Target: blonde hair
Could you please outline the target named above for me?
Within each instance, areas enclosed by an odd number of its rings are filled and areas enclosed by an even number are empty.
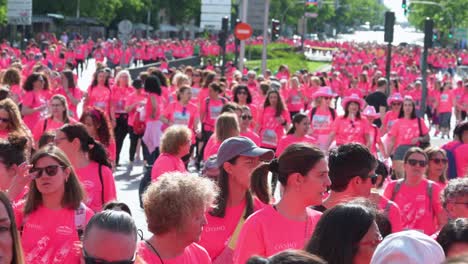
[[[215,128],[215,132],[216,138],[220,143],[227,139],[231,137],[238,136],[239,136],[240,132],[240,128],[237,115],[233,113],[227,113],[227,112],[222,114],[217,118]]]
[[[161,153],[166,153],[170,154],[175,155],[179,152],[180,147],[187,143],[187,141],[191,141],[192,132],[187,126],[183,125],[173,125],[167,128],[161,138],[161,143],[160,147]]]
[[[130,74],[128,70],[120,70],[117,74],[115,78],[115,83],[118,87],[120,80],[120,79],[123,75],[127,75],[128,77],[128,81],[127,86],[130,87],[132,83],[131,75]]]
[[[424,150],[427,156],[429,161],[430,161],[432,157],[439,153],[443,156],[443,158],[447,159],[446,151],[444,149],[437,147],[433,147],[433,146]],[[447,181],[447,174],[448,162],[446,165],[446,170],[439,176],[438,181],[438,182],[442,183],[446,183]],[[427,171],[426,175],[428,175],[429,169],[429,164],[427,167]]]
[[[170,172],[162,175],[148,187],[143,196],[143,206],[147,221],[148,230],[154,234],[164,234],[180,227],[183,226],[185,220],[195,211],[211,207],[218,192],[218,188],[214,182],[208,179],[193,174],[177,172]]]

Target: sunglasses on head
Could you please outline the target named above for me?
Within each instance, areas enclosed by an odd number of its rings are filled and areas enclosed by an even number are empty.
[[[414,166],[419,165],[419,167],[425,167],[427,165],[427,161],[423,160],[408,159],[407,162],[409,165]]]
[[[38,173],[35,175],[35,179],[38,179],[42,177],[42,174],[45,170],[45,173],[49,176],[54,176],[57,174],[58,170],[58,168],[64,168],[64,166],[56,165],[50,165],[43,168],[35,167],[33,167],[30,171],[30,173],[33,174]]]
[[[0,118],[0,122],[8,123],[10,120],[9,118]]]
[[[241,116],[242,120],[252,120],[252,116],[248,115],[243,115]]]
[[[107,261],[102,259],[96,258],[89,256],[85,250],[83,250],[83,255],[85,262],[85,264],[134,264],[135,262],[136,256],[136,252],[134,255],[132,259],[130,260],[112,261]]]
[[[446,164],[448,163],[448,160],[444,158],[433,158],[429,160],[432,161],[436,164],[441,164],[441,163],[445,165]]]

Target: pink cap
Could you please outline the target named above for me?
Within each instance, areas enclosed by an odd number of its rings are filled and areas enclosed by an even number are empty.
[[[392,95],[387,99],[387,104],[390,105],[394,102],[403,102],[403,98],[401,94],[400,93],[396,93]]]
[[[378,118],[380,115],[377,113],[376,112],[375,108],[372,106],[368,106],[362,111],[361,115],[362,114],[363,116],[370,117]]]
[[[344,98],[342,103],[342,107],[346,109],[346,107],[350,102],[354,102],[359,104],[360,109],[362,109],[364,107],[365,103],[363,99],[358,96],[358,95],[353,93],[351,95]]]
[[[333,93],[332,89],[330,87],[326,86],[322,87],[320,87],[314,94],[313,92],[312,98],[314,99],[320,97],[335,97],[338,95],[335,93]]]

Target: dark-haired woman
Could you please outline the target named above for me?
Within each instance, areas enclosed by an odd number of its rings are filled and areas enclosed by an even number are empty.
[[[44,118],[47,114],[47,109],[48,101],[50,97],[49,88],[49,83],[47,78],[43,74],[39,73],[32,73],[28,77],[23,85],[25,92],[21,98],[22,107],[21,112],[23,116],[23,120],[27,127],[32,130],[39,119]]]
[[[292,126],[284,137],[279,141],[278,146],[276,152],[276,156],[280,156],[286,147],[294,143],[298,143],[302,142],[311,144],[315,145],[317,141],[314,137],[307,135],[310,127],[310,121],[307,115],[303,113],[298,113],[294,115],[292,122]]]
[[[80,122],[85,125],[88,133],[96,140],[103,144],[107,151],[110,161],[114,163],[116,156],[116,146],[112,128],[112,126],[107,115],[100,108],[92,107],[84,110],[80,118]]]
[[[403,106],[400,111],[399,118],[396,120],[388,134],[390,141],[387,151],[388,155],[393,154],[393,168],[396,174],[397,178],[403,178],[403,158],[407,150],[414,146],[418,146],[422,142],[427,142],[429,139],[428,129],[424,121],[416,116],[416,109],[415,102],[411,96],[405,96],[403,102]]]
[[[28,166],[26,162],[27,158],[26,147],[27,149],[27,138],[23,136],[10,135],[8,140],[0,139],[0,190],[5,192],[12,202],[17,202],[24,198],[28,191],[27,184],[31,181],[31,177],[29,177],[29,172],[30,166]]]
[[[115,122],[115,118],[112,104],[111,103],[111,91],[109,83],[109,77],[107,73],[104,69],[96,71],[91,85],[89,86],[84,102],[83,107],[91,107],[95,106],[103,110],[108,116],[112,124],[116,123]]]
[[[65,96],[66,99],[71,113],[72,113],[72,117],[76,118],[78,117],[77,112],[77,105],[81,102],[83,95],[82,91],[78,88],[72,71],[70,70],[64,70],[61,74],[62,85],[62,89],[59,89],[59,93]]]
[[[275,90],[270,90],[267,94],[262,110],[260,110],[259,115],[258,129],[261,140],[261,146],[275,150],[280,139],[283,137],[285,129],[290,122],[290,117],[289,113],[286,108],[282,98],[279,92]]]
[[[0,228],[2,231],[0,234],[0,254],[2,262],[6,264],[25,264],[24,256],[19,233],[17,227],[15,216],[12,206],[7,196],[2,192],[0,192]]]
[[[371,140],[369,132],[370,124],[365,118],[361,117],[361,110],[364,106],[365,103],[363,99],[356,94],[352,94],[344,98],[342,103],[345,113],[343,116],[336,118],[332,125],[331,133],[330,133],[327,145],[327,150],[335,139],[337,146],[352,142],[360,143],[365,146],[370,147]]]
[[[251,173],[262,160],[270,160],[275,155],[271,150],[259,148],[254,142],[247,138],[243,137],[233,137],[224,141],[218,150],[217,161],[220,171],[217,182],[220,189],[220,193],[216,199],[217,206],[213,208],[206,215],[208,223],[203,230],[200,243],[208,252],[214,263],[223,263],[227,264],[232,263],[232,252],[236,245],[238,233],[245,220],[256,211],[266,206],[258,197],[256,190],[251,190]]]
[[[69,111],[67,102],[65,96],[57,94],[52,97],[49,102],[50,111],[49,112],[50,114],[43,119],[39,120],[34,127],[33,132],[34,141],[38,142],[43,133],[50,131],[54,131],[59,128],[65,124],[72,123],[76,123],[76,120],[69,116]]]
[[[143,137],[144,143],[145,141],[144,151],[148,151],[147,160],[148,165],[152,165],[156,159],[159,155],[159,148],[161,132],[161,124],[160,118],[162,106],[162,102],[161,98],[162,92],[160,78],[154,75],[150,75],[145,81],[144,88],[148,96],[145,108],[145,117],[146,129]]]
[[[133,81],[132,86],[134,87],[134,91],[130,94],[127,100],[126,109],[129,115],[128,120],[129,135],[130,139],[129,158],[130,162],[133,162],[135,158],[135,153],[139,158],[141,139],[144,132],[144,108],[146,104],[147,99],[146,92],[142,89],[143,83],[141,79],[137,79]]]
[[[253,121],[251,123],[251,128],[255,128],[257,120],[258,115],[258,111],[256,106],[253,102],[253,98],[251,93],[247,86],[243,85],[238,85],[234,88],[233,95],[233,101],[239,104],[241,107],[245,106],[249,107]]]
[[[426,174],[426,178],[435,182],[443,188],[447,185],[448,180],[447,179],[447,174],[448,162],[447,155],[445,150],[437,147],[430,147],[424,150],[428,157],[429,163],[428,161],[428,166]]]
[[[349,204],[340,204],[326,211],[317,224],[313,234],[305,249],[309,252],[321,257],[330,264],[368,264],[378,244],[382,241],[382,237],[376,222],[376,214],[372,209],[360,204],[347,203]]]
[[[116,191],[115,184],[111,169],[112,167],[107,157],[107,154],[102,144],[98,142],[92,137],[88,133],[84,125],[79,123],[71,125],[65,125],[56,132],[55,144],[67,154],[76,172],[78,178],[85,188],[88,198],[84,201],[87,206],[96,212],[101,211],[103,205],[108,202],[116,199]]]
[[[91,210],[82,203],[85,194],[71,164],[65,154],[57,147],[51,145],[37,151],[31,160],[32,168],[30,172],[35,178],[30,184],[26,202],[15,208],[16,218],[21,235],[22,244],[24,251],[26,263],[80,263],[80,254],[76,245],[80,241],[79,234],[93,214]]]
[[[278,174],[278,179],[284,189],[283,195],[280,201],[272,206],[267,206],[248,218],[242,228],[234,255],[234,264],[244,264],[250,256],[256,255],[267,257],[287,249],[301,249],[311,236],[322,213],[308,208],[312,205],[318,205],[322,203],[323,196],[331,182],[328,173],[328,165],[324,154],[320,149],[304,143],[295,143],[286,148],[279,158],[269,163],[265,163],[256,168],[253,174],[263,172],[263,177],[267,177],[269,171]]]

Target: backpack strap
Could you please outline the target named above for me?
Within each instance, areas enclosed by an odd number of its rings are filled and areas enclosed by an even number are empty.
[[[428,181],[427,188],[427,193],[429,200],[429,210],[432,214],[433,209],[432,206],[433,190],[433,183],[432,181]]]
[[[384,215],[388,217],[389,216],[390,208],[391,210],[391,205],[392,201],[388,200],[386,205],[384,209]]]
[[[418,122],[419,136],[422,137],[423,135],[422,131],[421,118],[418,118]]]
[[[317,107],[313,107],[311,111],[310,121],[311,120],[312,121],[315,114],[317,110]]]
[[[336,116],[335,110],[331,107],[329,107],[329,110],[332,117],[332,120],[335,120]]]
[[[75,211],[74,222],[77,233],[80,240],[81,242],[84,232],[84,231],[86,224],[86,206],[81,201],[79,208],[78,207]]]
[[[99,163],[98,175],[99,173],[99,178],[101,185],[102,189],[101,187],[101,196],[102,204],[104,204],[104,186],[103,181],[102,170],[102,166],[104,165],[100,164]]]
[[[396,196],[399,191],[404,180],[405,179],[399,179],[396,183],[392,192],[392,195],[390,200],[393,201],[395,200]]]
[[[243,211],[239,220],[238,224],[237,224],[235,229],[228,242],[227,246],[232,249],[234,250],[236,246],[239,235],[242,228],[244,224],[246,219],[243,216],[245,215],[247,208],[247,206],[246,206]]]

